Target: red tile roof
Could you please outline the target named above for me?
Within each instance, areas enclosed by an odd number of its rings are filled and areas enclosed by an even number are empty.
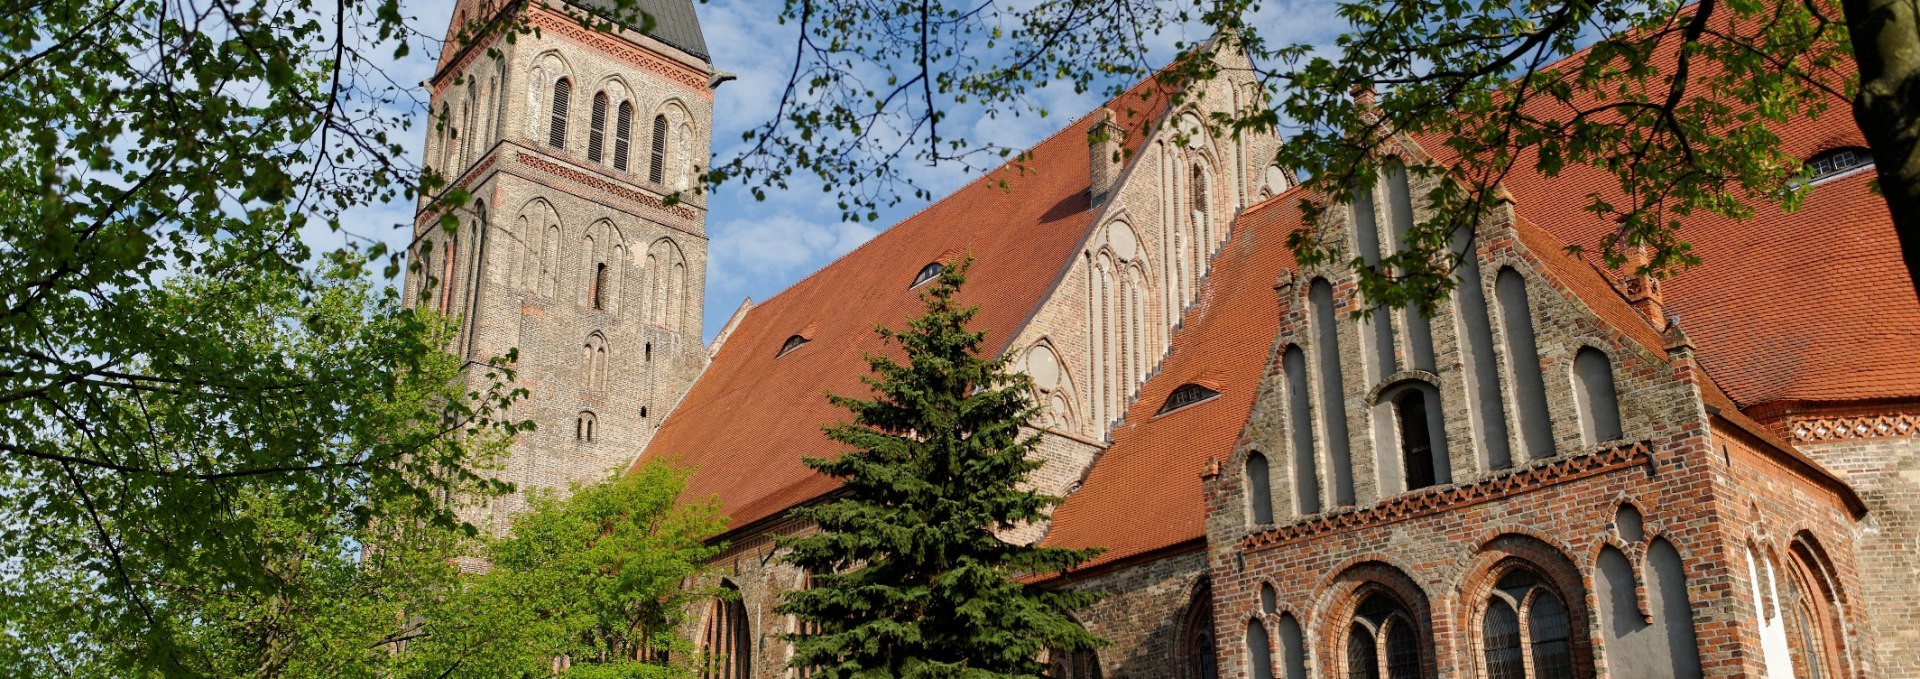
[[[982,305],[973,327],[988,332],[986,352],[999,354],[1052,291],[1088,235],[1096,212],[1089,203],[1090,172],[1087,133],[1100,116],[1089,114],[1037,145],[1028,158],[988,173],[749,311],[650,443],[642,459],[672,458],[696,468],[686,491],[689,499],[717,495],[733,527],[741,527],[832,491],[837,483],[803,466],[802,457],[835,457],[843,448],[822,435],[821,425],[847,421],[848,413],[827,403],[826,393],[863,397],[871,392],[859,379],[869,373],[862,354],[882,350],[874,326],[901,327],[924,308],[910,285],[924,265],[969,253],[976,258],[960,300]],[[1109,104],[1123,123],[1158,114],[1166,102],[1150,79]],[[776,356],[787,339],[799,333],[811,342],[782,356]],[[1128,145],[1136,149],[1143,135],[1132,135]]]
[[[1662,283],[1667,314],[1682,316],[1681,324],[1698,348],[1699,360],[1741,408],[1777,401],[1829,401],[1920,397],[1920,299],[1904,266],[1887,205],[1868,188],[1876,175],[1870,170],[1817,185],[1799,212],[1785,213],[1775,205],[1759,204],[1752,219],[1734,220],[1703,212],[1683,218],[1680,234],[1704,262]],[[1522,216],[1567,243],[1586,247],[1585,257],[1597,265],[1600,244],[1615,233],[1616,223],[1586,211],[1592,193],[1615,205],[1632,205],[1608,171],[1570,164],[1551,179],[1532,171],[1535,155],[1526,152],[1504,182]],[[1866,145],[1843,100],[1836,98],[1819,118],[1798,117],[1783,125],[1769,125],[1786,153],[1804,160],[1831,148]],[[1530,102],[1530,114],[1546,120],[1567,120],[1573,109],[1544,96]],[[1717,63],[1705,59],[1694,63],[1697,83],[1716,76]],[[1438,156],[1447,153],[1442,144],[1427,142],[1424,148]],[[1671,59],[1679,39],[1670,37],[1662,48]],[[1585,56],[1584,52],[1553,66],[1559,69]],[[1841,83],[1849,74],[1837,73],[1832,80]]]
[[[1205,512],[1201,475],[1209,460],[1228,460],[1249,415],[1279,326],[1279,301],[1274,286],[1282,273],[1296,268],[1285,239],[1301,223],[1298,202],[1303,193],[1295,188],[1242,212],[1227,243],[1217,255],[1195,307],[1190,308],[1159,373],[1142,387],[1124,422],[1113,433],[1111,446],[1098,459],[1079,490],[1057,509],[1044,544],[1071,547],[1100,547],[1108,550],[1088,567],[1170,547],[1203,536]],[[1222,395],[1163,415],[1156,415],[1172,391],[1187,383],[1202,383]]]

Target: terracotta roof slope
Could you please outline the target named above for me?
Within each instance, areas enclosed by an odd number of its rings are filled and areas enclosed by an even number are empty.
[[[1296,188],[1248,209],[1238,217],[1229,240],[1217,255],[1198,302],[1189,311],[1160,371],[1142,387],[1125,420],[1113,433],[1112,444],[1098,459],[1079,490],[1057,509],[1044,544],[1071,547],[1099,547],[1108,550],[1089,567],[1173,546],[1204,536],[1204,505],[1201,474],[1209,460],[1229,458],[1251,411],[1279,324],[1279,303],[1273,286],[1283,272],[1296,268],[1285,238],[1299,223],[1298,201],[1303,194]],[[1165,414],[1157,414],[1172,391],[1187,383],[1203,383],[1221,395]]]
[[[1886,204],[1870,188],[1876,174],[1870,169],[1817,184],[1799,211],[1788,213],[1762,200],[1751,219],[1735,220],[1704,212],[1681,217],[1680,235],[1704,262],[1663,282],[1666,311],[1684,317],[1683,326],[1695,341],[1699,359],[1741,408],[1777,401],[1837,401],[1920,398],[1920,310]],[[1523,152],[1503,184],[1524,216],[1561,241],[1586,247],[1588,261],[1598,263],[1598,246],[1616,232],[1616,223],[1586,210],[1594,195],[1613,205],[1630,205],[1611,172],[1570,163],[1552,178],[1533,171],[1536,154]],[[1866,145],[1843,100],[1835,98],[1820,117],[1795,116],[1783,124],[1768,124],[1786,153],[1804,160],[1831,149]],[[1570,105],[1539,96],[1528,105],[1533,118],[1563,120],[1593,101],[1577,100]],[[1710,78],[1718,64],[1708,59],[1696,62],[1696,78]],[[1438,157],[1451,153],[1439,140],[1422,138],[1423,147]],[[1550,67],[1569,68],[1587,55],[1583,52]],[[1667,60],[1675,54],[1677,38],[1661,47]]]
[[[640,459],[673,458],[696,469],[686,491],[690,498],[718,497],[734,528],[764,519],[835,489],[835,482],[804,467],[801,458],[835,456],[841,449],[822,434],[821,425],[846,421],[848,414],[828,404],[826,393],[863,396],[871,392],[859,379],[870,372],[862,354],[882,349],[873,329],[879,324],[898,328],[923,309],[911,284],[924,265],[970,254],[976,259],[960,299],[982,305],[973,326],[988,333],[988,351],[998,354],[1051,292],[1089,233],[1096,212],[1089,202],[1090,170],[1087,134],[1099,116],[1088,115],[1035,146],[1027,158],[984,175],[747,312],[702,375],[653,438]],[[1110,105],[1141,115],[1156,115],[1165,98],[1140,96],[1155,89],[1150,78]],[[783,353],[782,348],[798,334],[806,343]]]

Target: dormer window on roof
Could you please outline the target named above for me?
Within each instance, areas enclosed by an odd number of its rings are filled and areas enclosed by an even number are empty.
[[[1807,161],[1805,174],[1802,181],[1810,184],[1851,172],[1874,164],[1870,151],[1861,147],[1842,147],[1821,152]]]
[[[945,265],[939,262],[932,262],[923,267],[916,276],[910,288],[917,287],[939,276],[945,270]]]
[[[1217,391],[1198,384],[1188,383],[1177,388],[1171,393],[1160,410],[1157,414],[1164,414],[1211,399],[1220,395]]]
[[[796,334],[788,338],[784,343],[776,357],[782,356],[810,342],[809,338]]]

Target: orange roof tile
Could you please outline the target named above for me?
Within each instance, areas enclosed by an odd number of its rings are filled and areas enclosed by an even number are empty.
[[[1285,239],[1299,224],[1299,188],[1247,209],[1239,216],[1228,242],[1219,252],[1195,306],[1190,308],[1160,371],[1142,387],[1123,424],[1113,432],[1111,445],[1098,459],[1079,490],[1057,509],[1044,544],[1069,547],[1100,547],[1108,550],[1087,567],[1167,548],[1203,536],[1205,512],[1201,474],[1209,460],[1226,460],[1232,453],[1252,407],[1279,324],[1279,305],[1274,286],[1282,272],[1296,268]],[[1203,383],[1222,395],[1163,415],[1156,415],[1172,391],[1189,382]]]
[[[910,285],[925,264],[969,253],[976,258],[960,300],[982,305],[973,327],[988,332],[986,353],[999,354],[1052,291],[1090,232],[1095,212],[1089,202],[1090,172],[1087,133],[1100,116],[1088,115],[1038,144],[1029,157],[986,174],[749,311],[650,443],[641,459],[673,458],[696,469],[686,488],[689,499],[717,495],[734,528],[749,524],[834,490],[838,483],[803,466],[801,458],[837,456],[843,448],[822,435],[821,425],[847,421],[848,413],[827,403],[826,393],[863,397],[871,392],[859,379],[869,372],[862,355],[882,349],[874,326],[901,327],[924,308]],[[1109,104],[1119,116],[1155,116],[1166,101],[1151,77]],[[782,356],[776,356],[787,339],[799,333],[811,342]],[[1137,148],[1143,135],[1133,135],[1127,145]]]
[[[1680,234],[1704,262],[1662,283],[1667,314],[1683,316],[1682,326],[1697,345],[1699,360],[1741,408],[1784,400],[1825,401],[1920,397],[1920,299],[1904,266],[1888,208],[1869,188],[1875,176],[1871,170],[1816,185],[1800,211],[1789,214],[1770,204],[1759,204],[1752,219],[1734,220],[1703,212],[1683,218]],[[1551,179],[1531,170],[1535,155],[1523,153],[1503,183],[1523,216],[1566,243],[1585,246],[1588,261],[1599,264],[1599,245],[1616,232],[1616,223],[1586,211],[1593,193],[1614,205],[1630,205],[1610,172],[1586,166],[1569,165]],[[1835,99],[1820,118],[1798,117],[1783,125],[1769,125],[1786,153],[1804,159],[1834,147],[1866,145],[1843,100]],[[1539,96],[1528,105],[1541,119],[1564,119],[1585,100],[1567,105]],[[1697,77],[1708,78],[1718,65],[1708,59],[1694,64]],[[1440,156],[1449,152],[1443,145],[1424,138],[1426,150]],[[1678,40],[1671,37],[1661,49],[1672,59]],[[1563,68],[1586,56],[1583,52],[1550,67]]]

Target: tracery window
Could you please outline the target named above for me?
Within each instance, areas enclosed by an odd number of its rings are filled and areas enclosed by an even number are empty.
[[[1572,638],[1568,613],[1559,593],[1530,570],[1514,568],[1501,577],[1488,597],[1482,625],[1482,645],[1488,679],[1572,679],[1575,675],[1572,651]]]
[[[1179,648],[1186,679],[1218,679],[1218,673],[1212,599],[1210,588],[1203,586],[1196,590],[1183,618]]]
[[[751,654],[753,646],[746,608],[740,600],[737,586],[723,580],[720,588],[729,595],[715,598],[710,608],[706,627],[700,646],[704,663],[701,679],[748,679],[751,675]]]
[[[565,150],[567,138],[568,115],[570,103],[570,79],[562,77],[554,83],[551,107],[551,113],[548,136],[549,147]]]
[[[1406,606],[1384,591],[1374,591],[1365,595],[1348,624],[1344,647],[1345,675],[1349,679],[1419,679],[1422,675],[1422,658],[1426,651],[1425,635]]]

